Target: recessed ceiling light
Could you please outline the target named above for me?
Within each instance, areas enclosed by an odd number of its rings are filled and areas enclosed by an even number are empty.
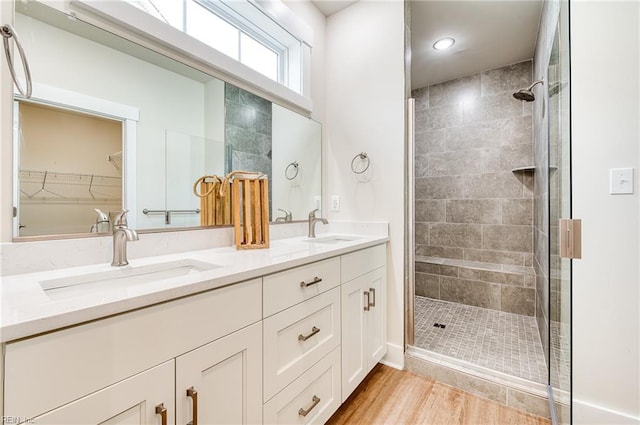
[[[436,41],[433,45],[434,50],[444,50],[449,48],[453,46],[455,42],[454,38],[449,37],[445,37]]]

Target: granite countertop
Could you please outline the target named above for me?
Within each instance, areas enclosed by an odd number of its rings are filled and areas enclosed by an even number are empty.
[[[63,293],[57,291],[45,292],[40,282],[62,281],[84,275],[116,270],[108,263],[3,277],[0,288],[1,302],[0,342],[6,342],[117,314],[255,278],[301,265],[333,257],[386,242],[388,236],[356,235],[345,235],[353,240],[341,240],[330,243],[309,243],[306,237],[297,237],[272,241],[268,249],[237,250],[233,247],[214,248],[131,260],[129,266],[117,269],[134,268],[156,264],[160,265],[183,260],[188,260],[196,264],[206,263],[218,266],[209,270],[197,270],[180,276],[164,278],[156,281],[122,285],[98,284],[96,289],[74,291],[73,287],[66,288]],[[344,235],[320,234],[317,239],[327,239]]]

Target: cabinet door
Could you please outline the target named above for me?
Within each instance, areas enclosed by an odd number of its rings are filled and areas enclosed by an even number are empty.
[[[345,400],[386,353],[386,267],[381,267],[342,285],[342,399]]]
[[[367,282],[364,290],[370,292],[370,310],[365,312],[366,333],[367,340],[365,350],[367,369],[367,373],[383,358],[387,351],[386,336],[386,267],[381,267],[365,275]]]
[[[74,424],[90,425],[88,424],[167,425],[174,424],[175,413],[174,404],[174,378],[175,368],[172,360],[75,401],[45,414],[32,419],[31,423],[36,423],[40,425],[51,424],[69,425]],[[162,408],[166,409],[164,416],[160,413]]]
[[[176,359],[176,417],[179,424],[195,423],[204,424],[246,424],[261,423],[262,419],[262,323],[257,323],[199,348]]]
[[[368,281],[366,275],[342,285],[342,399],[343,403],[368,373],[365,353],[366,345],[366,335],[367,331],[365,319],[365,308],[368,304],[365,295],[365,288]]]

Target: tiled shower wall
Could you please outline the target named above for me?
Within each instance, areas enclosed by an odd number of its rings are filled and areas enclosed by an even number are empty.
[[[533,213],[532,172],[511,170],[533,164],[531,105],[514,99],[511,94],[518,89],[530,85],[532,76],[532,61],[516,64],[415,90],[411,93],[416,100],[415,172],[416,176],[415,199],[415,225],[416,255],[457,259],[521,266],[531,266],[533,249]]]
[[[416,294],[471,305],[533,316],[535,312],[535,294],[532,276],[533,240],[533,170],[515,170],[533,165],[532,125],[531,105],[514,99],[513,92],[531,84],[532,61],[512,65],[415,90],[412,94],[416,101],[415,172],[416,176],[415,213],[416,269]],[[455,274],[434,272],[443,268],[434,257],[457,260],[456,265],[460,270]],[[518,279],[503,279],[507,275]],[[511,267],[507,272],[501,267]]]
[[[272,179],[272,103],[258,96],[225,82],[225,172],[237,170],[262,172]],[[272,185],[269,186],[270,213],[271,211],[271,195]]]

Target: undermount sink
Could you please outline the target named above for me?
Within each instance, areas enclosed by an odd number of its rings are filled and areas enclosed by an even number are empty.
[[[127,266],[106,271],[78,275],[41,281],[40,285],[49,298],[60,299],[83,295],[93,292],[113,288],[121,288],[193,274],[222,267],[218,265],[190,259],[186,259],[163,263],[138,266]]]
[[[355,236],[350,236],[338,235],[336,236],[330,236],[314,238],[304,239],[303,242],[313,243],[328,244],[337,244],[337,243],[354,241],[362,238],[361,237]]]

